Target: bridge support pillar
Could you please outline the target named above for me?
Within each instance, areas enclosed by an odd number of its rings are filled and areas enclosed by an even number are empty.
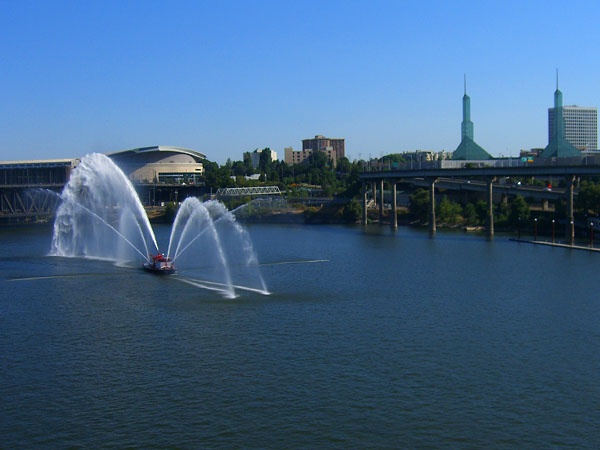
[[[375,181],[373,181],[372,184],[372,198],[374,202],[374,206],[377,206],[378,199],[377,198],[377,185]]]
[[[397,206],[397,186],[395,181],[393,181],[392,184],[392,227],[395,229],[399,228],[398,227]]]
[[[574,206],[573,197],[575,180],[575,176],[568,177],[567,200],[567,208],[566,239],[572,247],[574,244],[575,229],[574,224]]]
[[[379,215],[379,221],[381,225],[383,223],[384,207],[384,182],[383,177],[380,181],[380,194]]]
[[[368,222],[368,213],[367,209],[368,199],[368,189],[363,184],[363,209],[362,220],[362,224],[366,226]]]
[[[493,183],[496,178],[492,177],[487,180],[488,194],[488,236],[493,238],[494,234],[494,224],[493,205]]]
[[[430,203],[429,226],[429,230],[431,234],[436,234],[436,224],[435,201],[435,184],[438,178],[429,178],[430,186]]]

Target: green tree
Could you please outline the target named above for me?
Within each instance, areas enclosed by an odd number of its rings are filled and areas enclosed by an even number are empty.
[[[600,185],[586,180],[581,183],[578,195],[574,205],[584,214],[589,214],[596,215],[600,213]]]
[[[479,222],[479,224],[484,224],[486,223],[488,219],[489,207],[488,203],[482,200],[475,202],[475,207],[476,209]]]
[[[173,222],[178,210],[178,205],[173,202],[166,203],[164,217],[167,222]]]
[[[231,169],[226,165],[221,167],[215,162],[205,160],[203,163],[205,174],[204,176],[206,187],[212,189],[216,189],[235,186],[235,181],[231,177]]]
[[[439,222],[450,226],[459,224],[463,220],[461,215],[462,211],[461,205],[448,199],[447,196],[443,196],[440,202],[436,206],[436,218]]]
[[[498,226],[507,226],[509,223],[510,206],[503,201],[495,206],[494,217],[494,224]],[[487,214],[485,220],[487,224],[488,219]]]
[[[394,169],[392,168],[397,167],[401,164],[405,163],[406,161],[402,154],[395,153],[383,156],[380,160],[380,161],[386,169],[387,168]]]
[[[478,215],[476,206],[473,203],[469,202],[464,205],[463,210],[463,216],[467,225],[472,226],[478,226],[482,223]]]
[[[531,214],[529,206],[526,201],[521,195],[517,195],[510,204],[508,218],[508,225],[514,228],[520,226],[520,223],[524,224],[528,222]]]
[[[343,182],[340,191],[340,195],[346,198],[351,198],[361,196],[362,192],[362,183],[359,176],[361,172],[361,166],[357,163],[353,163],[350,168],[350,172],[347,176],[343,178]]]
[[[313,151],[309,159],[309,164],[311,168],[323,169],[328,166],[330,162],[329,159],[324,151]]]
[[[243,165],[245,168],[245,175],[248,176],[254,174],[254,168],[252,164],[251,152],[245,152],[243,155]]]
[[[410,197],[410,211],[417,219],[423,223],[427,222],[429,220],[430,204],[429,191],[425,189],[417,189]]]
[[[272,157],[270,147],[269,149],[268,147],[263,149],[260,153],[259,160],[259,170],[264,173],[271,167],[272,161]]]
[[[347,157],[341,157],[338,161],[337,163],[336,170],[338,173],[345,174],[350,174],[352,170],[352,165],[348,159]]]
[[[406,161],[403,155],[398,153],[393,153],[395,154],[391,154],[387,155],[384,157],[386,161],[389,161],[399,163],[403,163]]]
[[[356,200],[352,200],[345,205],[342,211],[342,216],[345,221],[349,223],[356,223],[362,216],[362,207],[360,203]]]
[[[236,161],[232,163],[232,172],[234,176],[236,176],[240,177],[248,175],[248,173],[246,165],[241,161]]]

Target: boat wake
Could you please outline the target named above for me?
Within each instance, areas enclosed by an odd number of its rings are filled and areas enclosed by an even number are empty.
[[[271,295],[271,292],[265,290],[241,285],[232,285],[205,280],[182,277],[175,277],[174,279],[193,286],[204,289],[218,292],[231,299],[239,297],[238,296],[235,291],[244,291],[257,293],[263,295]],[[233,287],[233,290],[230,288]]]
[[[73,274],[53,275],[43,276],[25,277],[21,277],[7,278],[6,281],[12,282],[35,281],[41,280],[62,279],[74,278],[93,277],[105,276],[126,275],[130,275],[126,273],[102,273],[98,272],[96,273],[77,273]]]

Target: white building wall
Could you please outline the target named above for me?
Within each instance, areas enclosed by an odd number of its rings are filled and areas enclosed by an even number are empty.
[[[580,150],[593,150],[598,149],[597,107],[563,106],[563,115],[565,126],[565,139]],[[550,142],[553,130],[554,116],[554,108],[549,108],[548,113],[548,142]]]

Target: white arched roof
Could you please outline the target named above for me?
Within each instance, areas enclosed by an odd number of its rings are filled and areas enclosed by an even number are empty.
[[[188,155],[192,157],[199,162],[202,160],[206,159],[206,155],[199,152],[193,150],[180,147],[172,146],[150,146],[148,147],[144,147],[136,148],[128,150],[120,151],[108,154],[108,156],[113,157],[119,157],[132,156],[138,154],[144,154],[160,152],[167,152],[184,154]]]

